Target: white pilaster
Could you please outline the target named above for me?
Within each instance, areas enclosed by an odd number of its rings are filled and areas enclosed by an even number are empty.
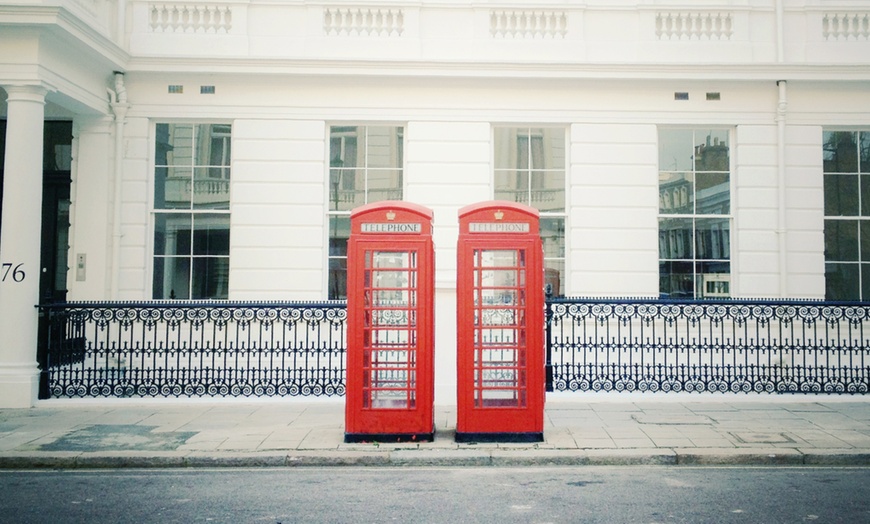
[[[8,96],[6,149],[4,173],[4,191],[0,237],[0,330],[0,407],[9,408],[32,407],[38,396],[39,372],[36,359],[38,315],[35,306],[39,301],[41,218],[44,109],[46,90],[40,86],[4,86]]]

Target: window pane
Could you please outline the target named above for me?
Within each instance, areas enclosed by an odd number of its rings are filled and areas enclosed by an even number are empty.
[[[659,169],[662,171],[693,171],[693,131],[682,129],[665,129],[659,131]]]
[[[226,299],[228,296],[229,257],[199,257],[193,259],[193,268],[192,291],[191,298],[196,299]]]
[[[730,213],[730,177],[728,173],[696,173],[696,197],[697,203],[696,214],[721,214],[725,215]]]
[[[858,158],[857,133],[853,132],[837,131],[828,131],[823,133],[823,160],[824,172],[829,173],[858,173]]]
[[[329,261],[329,283],[328,298],[331,300],[343,300],[347,298],[347,258],[331,258]]]
[[[230,217],[224,214],[218,215],[196,214],[193,220],[194,225],[193,238],[193,247],[192,254],[195,256],[229,256]]]
[[[531,180],[530,200],[532,206],[541,211],[548,212],[563,212],[565,209],[565,176],[564,172],[549,172],[530,172]]]
[[[859,300],[859,264],[825,263],[826,300]]]
[[[860,178],[860,188],[861,210],[861,216],[866,217],[870,217],[870,176],[862,175]],[[827,201],[827,192],[825,195]]]
[[[660,293],[662,298],[690,298],[694,297],[694,268],[692,262],[660,262]]]
[[[693,219],[689,218],[659,218],[659,259],[690,259],[694,258],[693,236]]]
[[[329,217],[329,257],[347,257],[347,242],[349,238],[350,230],[350,218],[346,215],[335,215]]]
[[[697,259],[706,260],[712,260],[717,259],[726,260],[730,258],[730,220],[722,218],[710,219],[699,219],[696,220],[696,247]]]
[[[859,195],[858,184],[859,179],[857,175],[824,175],[824,214],[827,216],[858,216]]]
[[[518,144],[518,137],[520,134],[520,130],[516,128],[498,127],[494,129],[494,148],[495,154],[494,165],[495,169],[528,169],[528,145],[526,141],[521,145]],[[524,159],[522,166],[517,164]]]
[[[695,132],[695,146],[694,150],[696,171],[730,171],[729,163],[728,130],[711,130],[707,133],[699,132]]]
[[[719,261],[721,262],[705,262],[697,264],[697,271],[696,294],[697,298],[722,298],[730,296],[730,262]]]
[[[194,171],[194,178],[192,188],[192,194],[187,197],[192,200],[194,208],[201,209],[218,209],[229,210],[230,191],[229,168],[196,168]]]
[[[541,217],[539,222],[540,226],[540,235],[542,239],[545,258],[565,258],[565,219],[560,217]]]
[[[173,165],[194,166],[194,149],[194,124],[158,124],[158,137],[166,140],[166,161],[165,165]],[[158,149],[162,146],[158,143]]]
[[[563,291],[561,285],[563,278],[565,267],[564,259],[549,259],[545,258],[544,263],[545,286],[549,285],[552,295],[556,297],[563,296]]]
[[[389,200],[402,200],[402,171],[394,169],[368,169],[367,192],[368,192],[367,203]]]
[[[366,145],[365,150],[367,167],[382,168],[398,168],[402,167],[401,149],[400,145],[402,138],[400,132],[401,128],[395,127],[366,127]]]
[[[659,212],[662,214],[694,214],[694,175],[691,173],[665,172],[659,172]]]
[[[329,253],[328,264],[329,268],[328,297],[331,300],[346,299],[347,293],[347,256],[348,240],[350,232],[350,219],[348,215],[334,215],[329,217]]]
[[[860,260],[863,262],[870,262],[870,220],[861,220],[858,224],[860,239]]]
[[[155,209],[188,209],[191,207],[192,187],[192,168],[187,166],[170,166],[155,169]]]
[[[521,175],[514,171],[496,171],[494,174],[494,197],[495,199],[521,203],[529,205],[528,176],[526,172]]]
[[[358,206],[365,204],[365,184],[363,178],[364,171],[360,170],[345,168],[335,168],[330,170],[330,184],[329,188],[330,194],[329,210],[338,211],[348,211]]]
[[[185,255],[189,256],[191,252],[191,243],[192,219],[191,215],[187,214],[156,214],[155,221],[154,255]]]
[[[825,261],[858,261],[858,221],[854,220],[825,220]]]
[[[198,126],[196,130],[197,136],[197,148],[198,148],[196,165],[205,166],[230,166],[231,144],[231,126],[228,124],[203,124]]]
[[[361,167],[365,165],[364,157],[361,150],[358,153],[358,140],[359,128],[351,126],[334,126],[330,128],[330,167],[338,168]]]
[[[172,148],[170,133],[170,126],[167,124],[156,124],[155,129],[155,165],[159,167],[168,165],[168,155]]]
[[[190,258],[184,257],[156,257],[154,261],[153,282],[153,295],[155,299],[190,299],[189,289],[190,285]]]
[[[560,128],[544,128],[536,131],[541,134],[543,146],[543,164],[539,167],[543,169],[560,170],[564,170],[566,165],[565,159],[566,157],[565,146],[565,130]],[[535,156],[533,151],[533,160]]]
[[[870,173],[870,131],[863,131],[859,133],[859,144],[860,166],[860,173]]]

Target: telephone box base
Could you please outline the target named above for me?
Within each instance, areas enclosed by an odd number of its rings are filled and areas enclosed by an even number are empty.
[[[356,443],[379,442],[383,443],[396,442],[432,442],[434,439],[434,431],[430,433],[399,433],[379,434],[345,433],[344,443]]]
[[[526,432],[522,433],[508,432],[457,432],[455,436],[455,441],[459,443],[532,443],[544,441],[544,437],[542,432]]]

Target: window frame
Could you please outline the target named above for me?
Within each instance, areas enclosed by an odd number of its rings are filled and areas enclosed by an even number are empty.
[[[870,301],[870,195],[865,203],[862,188],[866,186],[870,193],[870,126],[824,126],[822,130],[822,171],[824,260],[825,299],[835,301]],[[846,171],[840,170],[828,171],[826,167],[827,145],[827,137],[829,133],[847,133],[855,135],[855,171]],[[856,198],[854,202],[855,211],[851,213],[829,214],[829,195],[827,190],[828,184],[835,176],[841,181],[847,177],[855,177],[855,190],[846,194],[854,194]],[[851,283],[843,296],[833,296],[831,292],[833,272],[828,269],[830,265],[846,266],[854,269],[857,282]],[[829,250],[834,246],[842,253],[843,244],[847,244],[850,240],[854,240],[855,259],[829,258]],[[836,247],[829,237],[829,226],[836,223],[838,228],[854,223],[855,233],[844,240],[843,234],[838,232]],[[862,159],[862,135],[867,150],[865,163]],[[866,248],[862,239],[863,235],[868,235]],[[842,190],[838,189],[838,207]]]
[[[492,123],[490,127],[491,139],[491,193],[494,199],[498,199],[497,194],[498,188],[497,178],[500,172],[510,176],[510,172],[519,177],[522,169],[526,188],[527,200],[521,203],[538,209],[541,226],[549,220],[561,220],[561,244],[562,249],[561,256],[547,256],[547,242],[542,235],[544,250],[543,265],[546,273],[547,261],[558,261],[562,266],[555,283],[551,281],[553,277],[545,275],[545,285],[549,285],[554,296],[565,296],[569,283],[568,256],[570,252],[569,217],[569,204],[570,128],[567,124],[553,123],[524,123]],[[515,166],[499,167],[498,129],[514,129],[528,131],[523,135],[517,133],[516,138],[526,137],[528,152],[526,158],[528,167],[520,168]],[[549,174],[558,172],[562,174],[562,191],[563,207],[562,211],[542,211],[532,204],[535,191],[545,189],[545,181],[543,177],[533,177],[533,173]],[[547,154],[546,133],[537,134],[535,131],[558,130],[562,132],[563,154],[561,167],[546,166]],[[535,167],[535,155],[534,138],[539,136],[542,138],[541,167]],[[517,144],[511,144],[511,148],[507,152],[507,158],[522,158]]]
[[[147,265],[148,278],[145,291],[152,300],[172,300],[176,301],[199,300],[225,301],[230,299],[232,231],[232,189],[234,121],[225,119],[195,119],[151,118],[150,123],[149,157],[150,165],[148,200],[149,214],[147,250],[149,254]],[[203,170],[208,179],[226,181],[227,193],[226,208],[197,207],[192,197],[188,208],[171,207],[157,208],[157,178],[159,169],[181,166],[181,164],[163,163],[158,162],[157,147],[159,125],[180,126],[190,125],[195,129],[201,126],[228,126],[229,130],[228,134],[218,136],[212,133],[207,142],[209,148],[205,157],[201,151],[194,151],[191,155],[191,193],[196,179],[196,169]],[[189,218],[191,226],[190,233],[192,242],[197,232],[194,221],[197,216],[208,217],[208,215],[226,216],[226,255],[194,254],[192,243],[190,254],[184,257],[179,257],[157,254],[157,228],[161,216]],[[188,261],[188,280],[187,297],[177,298],[171,296],[158,298],[155,292],[155,277],[158,259],[183,258]],[[195,262],[203,263],[206,259],[225,260],[225,278],[219,287],[225,288],[225,296],[193,297],[195,288],[194,269]],[[211,146],[216,137],[225,145],[229,145],[229,150],[224,149],[221,153],[222,158],[229,162],[221,166],[211,164]],[[194,135],[191,139],[194,150],[199,139]],[[207,158],[206,163],[200,163],[199,158]]]
[[[657,235],[658,293],[660,298],[669,298],[702,300],[733,297],[735,278],[735,211],[736,207],[734,147],[737,127],[726,125],[658,125],[657,130]],[[698,172],[711,179],[727,172],[728,182],[728,213],[698,213]],[[728,172],[716,169],[698,170],[695,157],[698,146],[698,136],[710,138],[721,132],[727,132],[728,148]],[[727,258],[704,258],[698,253],[700,229],[697,225],[698,220],[713,221],[726,221],[728,226],[727,247]],[[674,169],[663,169],[662,160],[662,132],[686,131],[692,133],[691,157],[691,170],[681,169],[678,160],[674,160]],[[691,238],[687,240],[692,257],[663,257],[663,238],[662,221],[667,220],[691,220]],[[662,264],[692,264],[692,296],[673,296],[673,290],[666,294],[662,286],[663,277]],[[692,180],[692,193],[690,198],[687,187],[681,187],[678,195],[672,193],[672,197],[679,196],[679,204],[684,207],[691,203],[692,212],[663,213],[665,197],[662,192],[662,177],[666,174],[676,175],[690,173]],[[717,264],[728,263],[728,273],[699,271],[700,264]],[[708,283],[712,285],[712,292],[705,292],[703,288]],[[676,210],[676,198],[670,198],[670,203]],[[716,238],[714,234],[709,240],[715,243]],[[721,238],[717,250],[722,250]],[[669,233],[680,233],[677,229]]]
[[[407,123],[393,122],[331,122],[326,125],[326,139],[325,214],[325,262],[324,287],[327,300],[346,300],[347,259],[347,243],[345,239],[343,254],[333,255],[333,238],[341,238],[333,235],[334,227],[333,218],[344,217],[348,234],[350,230],[350,215],[353,208],[369,203],[387,200],[383,199],[370,200],[369,171],[384,169],[397,171],[401,180],[399,190],[404,201],[407,187],[405,154],[407,130]],[[386,168],[369,164],[368,150],[364,151],[365,166],[336,167],[332,149],[333,135],[333,128],[346,128],[365,129],[364,147],[369,148],[368,130],[372,128],[393,128],[396,132],[395,153],[398,157],[398,166]],[[363,180],[364,186],[362,190],[363,202],[348,209],[333,209],[333,201],[335,206],[339,208],[338,189],[356,191],[356,182],[352,188],[345,178],[340,178],[338,184],[343,187],[333,187],[332,174],[333,169],[362,169],[365,173]],[[332,292],[335,283],[333,279],[333,263],[344,261],[344,278],[345,296],[334,296]],[[360,139],[357,133],[356,151],[359,156]],[[346,151],[346,144],[342,140],[342,151]]]

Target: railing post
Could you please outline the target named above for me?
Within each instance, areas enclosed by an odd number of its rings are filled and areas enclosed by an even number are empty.
[[[553,316],[551,299],[553,298],[552,289],[552,284],[547,283],[545,287],[545,377],[545,391],[549,392],[553,392],[552,342],[552,322]]]
[[[51,310],[40,305],[38,307],[38,319],[37,360],[39,368],[39,373],[38,400],[46,399],[50,398],[50,389],[49,362],[48,357],[50,349],[51,331]]]

